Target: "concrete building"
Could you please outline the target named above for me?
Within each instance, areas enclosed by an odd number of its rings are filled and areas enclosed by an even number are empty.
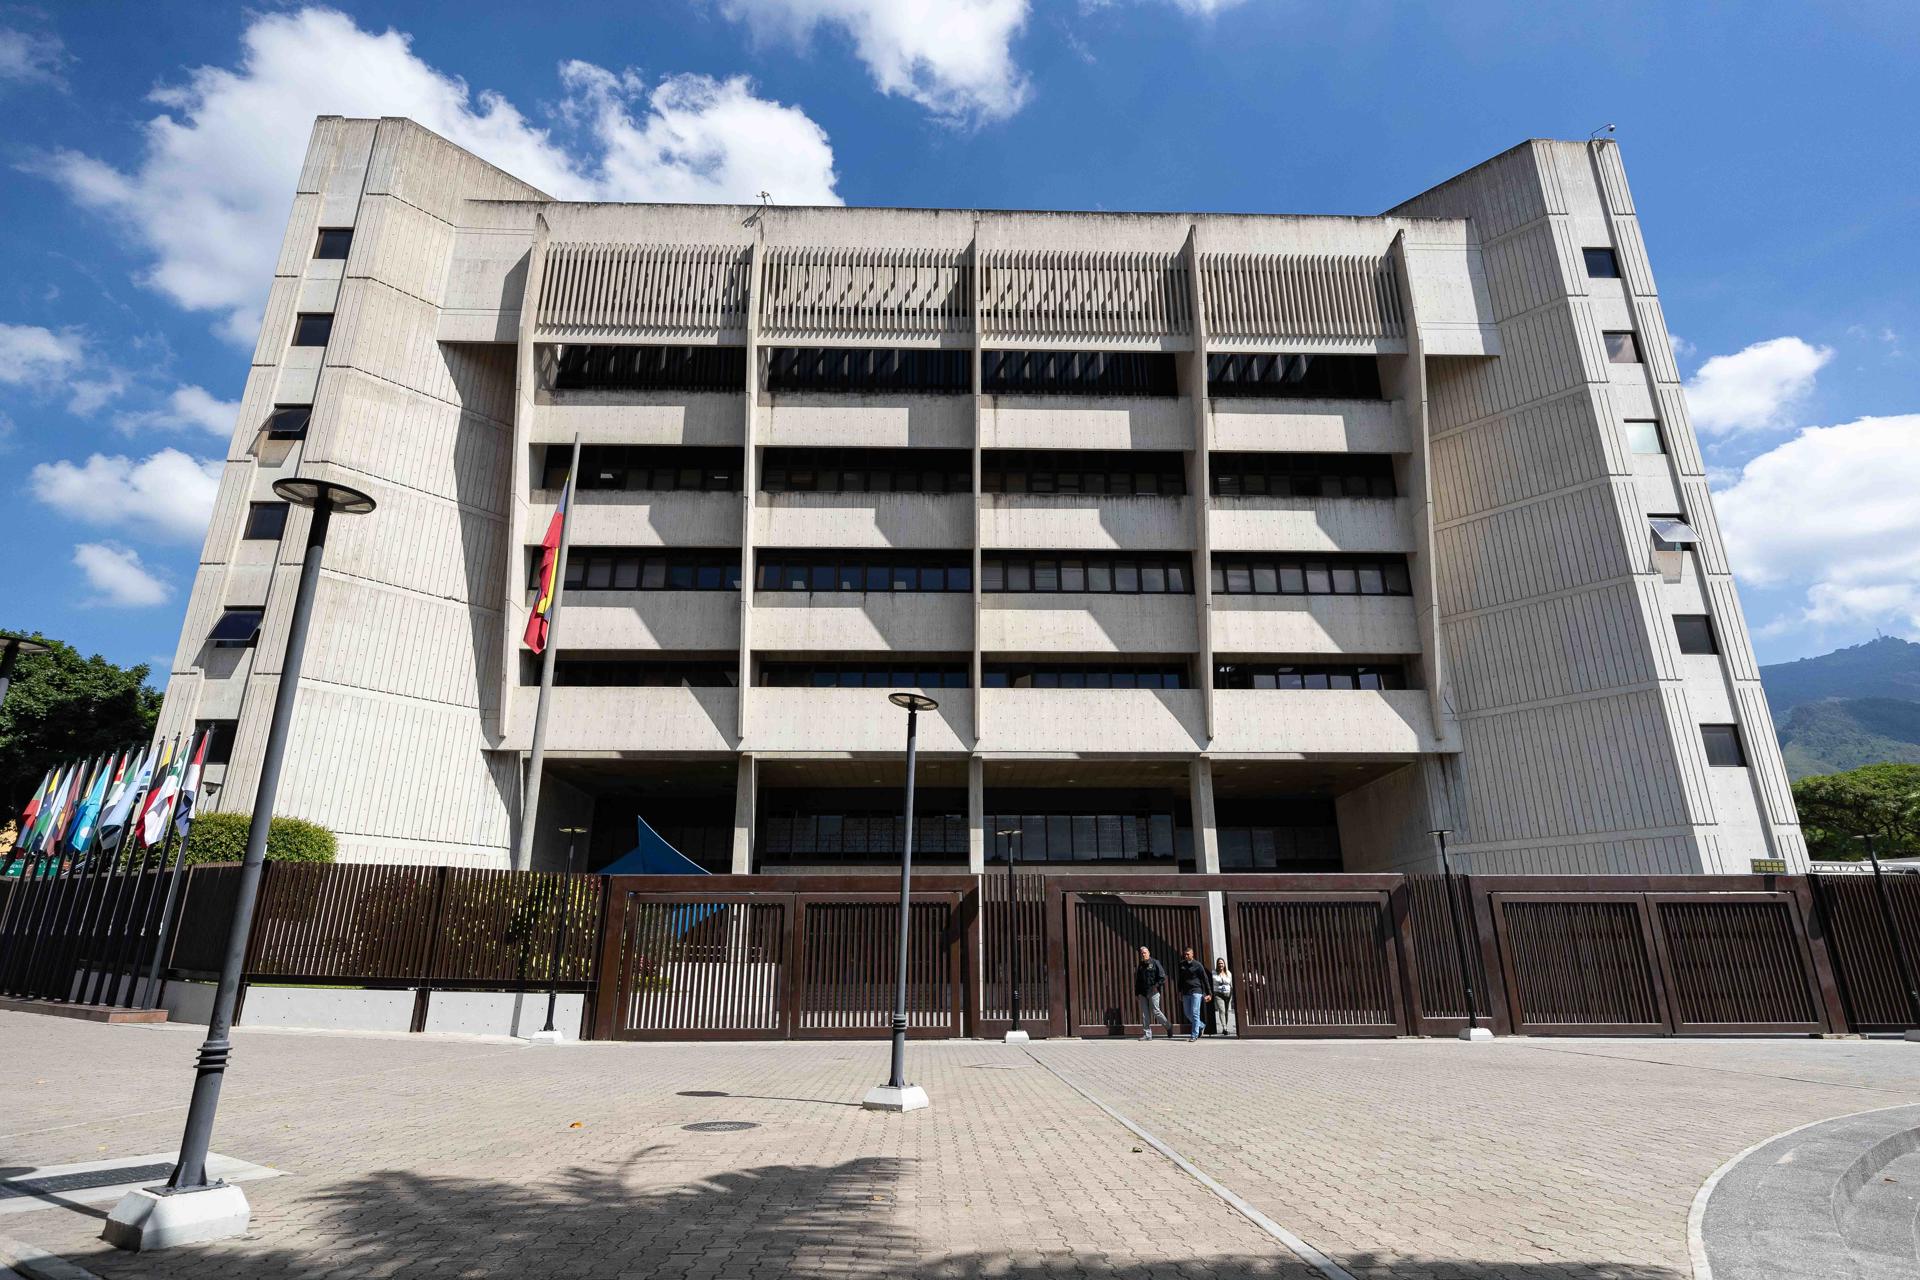
[[[1431,828],[1448,827],[1464,864],[1488,872],[1729,872],[1806,857],[1616,145],[1530,141],[1378,217],[1307,217],[559,203],[403,119],[317,121],[169,685],[162,729],[219,723],[230,758],[218,807],[250,804],[304,532],[304,515],[273,504],[275,478],[322,473],[375,494],[378,512],[334,526],[280,807],[336,829],[348,859],[510,865],[539,670],[521,646],[532,570],[576,436],[584,445],[535,862],[552,864],[560,825],[588,825],[595,867],[633,845],[638,817],[716,872],[854,868],[896,861],[904,720],[885,692],[925,686],[942,705],[923,720],[919,860],[979,870],[1015,840],[1034,866],[1360,871],[1431,867]]]

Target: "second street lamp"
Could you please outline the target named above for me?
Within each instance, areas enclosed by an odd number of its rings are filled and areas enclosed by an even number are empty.
[[[1492,1031],[1479,1026],[1477,1013],[1478,1003],[1473,981],[1468,938],[1456,895],[1454,879],[1451,871],[1446,842],[1450,829],[1435,829],[1429,832],[1437,841],[1449,911],[1450,920],[1455,937],[1458,961],[1468,1014],[1468,1024],[1458,1035],[1464,1041],[1492,1040]]]
[[[564,827],[559,830],[568,836],[566,869],[556,896],[557,912],[553,947],[550,959],[549,989],[544,1027],[530,1036],[530,1044],[558,1044],[564,1042],[564,1034],[557,1030],[555,1023],[556,1006],[572,896],[572,875],[577,837],[587,832],[586,827]]]
[[[898,926],[895,1008],[891,1023],[892,1037],[889,1083],[869,1089],[862,1102],[867,1109],[904,1112],[928,1107],[929,1103],[925,1090],[904,1080],[904,1059],[907,1024],[907,988],[909,969],[910,894],[915,808],[914,802],[918,713],[937,710],[938,702],[922,693],[893,692],[888,701],[908,711],[905,802]]]
[[[1910,1024],[1904,1038],[1920,1041],[1920,989],[1916,985],[1913,969],[1897,920],[1872,835],[1865,834],[1854,837],[1865,843],[1872,870],[1877,897],[1889,943],[1893,950],[1906,995]]]
[[[1019,912],[1015,868],[1018,843],[1022,835],[1020,827],[996,831],[997,836],[1007,838],[1007,908],[1008,912],[1006,933],[1008,953],[1010,1027],[1005,1036],[1005,1044],[1025,1044],[1031,1039],[1021,1025],[1020,952]]]

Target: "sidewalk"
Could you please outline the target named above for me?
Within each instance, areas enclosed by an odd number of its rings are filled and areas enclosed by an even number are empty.
[[[105,1248],[96,1215],[56,1207],[7,1217],[0,1229],[106,1277],[947,1276],[1323,1276],[1254,1219],[1262,1215],[1357,1277],[1685,1277],[1686,1216],[1694,1191],[1723,1160],[1760,1138],[1814,1118],[1920,1100],[1920,1057],[1904,1044],[1850,1042],[1504,1041],[1034,1043],[1031,1053],[980,1041],[911,1044],[909,1074],[932,1094],[933,1108],[907,1117],[864,1112],[856,1102],[885,1072],[885,1043],[591,1044],[550,1050],[445,1038],[239,1032],[214,1148],[287,1174],[246,1186],[256,1211],[249,1238],[136,1257]],[[177,1143],[198,1032],[0,1015],[14,1085],[0,1135],[5,1164],[34,1167],[164,1150]],[[1226,1192],[1219,1194],[1135,1135],[1103,1106],[1163,1141]]]

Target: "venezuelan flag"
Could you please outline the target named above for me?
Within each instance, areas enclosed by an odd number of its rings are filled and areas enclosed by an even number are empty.
[[[560,585],[557,580],[559,549],[572,492],[571,473],[563,488],[561,500],[552,518],[542,544],[542,555],[538,579],[538,595],[529,617],[524,637],[524,644],[536,655],[544,651],[550,629],[551,614]]]

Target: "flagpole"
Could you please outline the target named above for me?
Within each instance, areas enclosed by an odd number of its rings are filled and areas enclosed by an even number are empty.
[[[199,809],[199,794],[210,789],[199,774],[214,729],[204,731],[189,769],[188,778],[193,787],[191,794],[183,790],[179,803],[189,803],[184,829],[173,823],[173,829],[179,831],[179,845],[158,920],[154,927],[154,943],[150,958],[142,1008],[151,1010],[157,1006],[160,971],[167,939],[170,935],[193,822]],[[161,861],[164,870],[164,849]],[[149,900],[149,919],[152,904]]]
[[[138,873],[134,871],[130,857],[123,858],[122,852],[126,847],[123,838],[113,851],[112,864],[117,873],[111,886],[111,897],[101,905],[101,913],[93,922],[93,933],[99,934],[103,919],[106,928],[105,945],[112,947],[111,935],[122,919],[122,905],[130,905],[138,891],[138,879],[129,882],[130,877],[144,875],[150,848],[143,836],[139,850],[140,860]],[[83,1003],[97,1003],[104,990],[117,990],[117,979],[108,987],[110,969],[96,966]],[[177,750],[179,740],[177,733],[171,744],[172,749],[162,761],[166,768],[157,771],[149,791],[151,795],[162,787],[174,764],[172,750]],[[112,968],[117,969],[118,946],[112,948],[116,958]],[[107,852],[103,841],[96,846],[103,855]]]
[[[121,935],[112,945],[112,958],[107,970],[110,993],[115,997],[110,1003],[120,1005],[121,971],[125,967],[130,984],[138,980],[138,945],[133,929],[137,917],[143,934],[151,914],[158,873],[163,870],[175,831],[171,809],[179,800],[178,786],[166,802],[169,810],[164,816],[164,829],[157,859],[151,857],[152,843],[143,841],[136,877],[125,895],[127,909],[116,930],[113,919],[108,920],[110,933],[117,932]],[[169,777],[183,781],[197,735],[189,731],[169,771]],[[149,886],[146,880],[150,860],[155,864],[155,885]],[[127,992],[129,1005],[137,992],[136,988]],[[163,780],[159,785],[164,792],[167,783]]]
[[[572,528],[573,498],[576,489],[581,447],[580,434],[575,434],[562,504],[565,513],[562,519],[557,558],[554,569],[552,601],[546,615],[547,629],[542,655],[541,678],[532,733],[526,790],[514,867],[520,870],[530,869],[544,765],[545,739],[557,648],[557,625],[562,603]]]
[[[40,966],[34,971],[34,984],[42,992],[56,980],[61,970],[71,968],[72,952],[78,944],[78,933],[91,911],[99,880],[89,871],[82,887],[76,887],[75,882],[81,875],[81,858],[66,840],[64,813],[71,800],[64,796],[45,837],[56,854],[64,847],[66,855],[66,890],[55,909],[59,921],[46,941]],[[82,763],[73,785],[82,788],[90,782],[94,769],[93,761]],[[55,998],[65,1002],[72,992],[71,973]]]

